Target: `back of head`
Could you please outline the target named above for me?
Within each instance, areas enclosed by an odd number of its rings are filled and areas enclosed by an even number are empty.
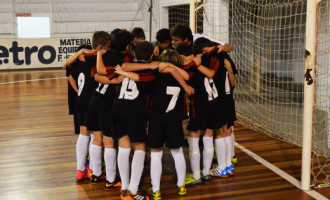
[[[139,27],[135,27],[131,32],[131,34],[132,34],[134,38],[138,38],[145,39],[145,34],[143,29]]]
[[[208,47],[212,47],[216,45],[213,42],[206,38],[202,37],[200,38],[199,38],[194,42],[193,47],[193,51],[194,55],[201,54],[203,53],[203,48]]]
[[[144,41],[137,43],[135,47],[135,51],[136,59],[139,60],[149,61],[153,52],[153,46],[150,42]]]
[[[170,32],[170,30],[166,28],[162,28],[164,29],[161,29],[158,31],[156,35],[156,39],[159,43],[163,43],[167,41],[171,41],[172,40]]]
[[[123,31],[122,30],[118,28],[116,28],[112,30],[110,34],[112,36],[113,36],[119,32]]]
[[[181,55],[185,56],[189,56],[193,54],[193,51],[192,46],[185,44],[181,44],[177,46],[176,51]]]
[[[99,46],[101,45],[103,46],[107,46],[111,40],[111,38],[110,34],[104,31],[97,31],[95,32],[94,33],[92,39],[92,48],[95,49]]]
[[[80,45],[77,49],[77,51],[81,50],[82,49],[92,49],[92,46],[91,45],[83,44],[84,45]]]
[[[187,24],[178,24],[176,25],[172,28],[170,32],[172,37],[178,37],[182,39],[183,40],[188,39],[192,44],[193,40],[193,37],[192,32],[190,28]]]
[[[131,44],[133,40],[133,36],[127,31],[118,31],[113,37],[113,39],[111,45],[111,49],[116,52],[121,52],[125,51],[127,46]]]
[[[160,61],[163,62],[167,62],[172,64],[178,67],[181,67],[182,65],[182,60],[179,54],[176,50],[171,49],[168,49],[164,50],[160,56]]]

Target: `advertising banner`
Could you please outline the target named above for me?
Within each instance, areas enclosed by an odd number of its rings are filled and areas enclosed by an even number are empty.
[[[61,67],[70,56],[74,54],[79,46],[83,44],[91,45],[91,39],[87,38],[41,38],[39,39],[0,39],[0,70],[15,69],[47,68]]]

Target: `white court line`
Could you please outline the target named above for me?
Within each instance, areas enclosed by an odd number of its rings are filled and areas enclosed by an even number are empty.
[[[48,80],[59,79],[63,79],[68,77],[57,77],[55,78],[50,78],[42,79],[38,79],[26,80],[20,81],[6,82],[0,83],[0,85],[4,85],[14,83],[30,82],[31,82],[43,80]]]
[[[241,145],[236,142],[235,141],[235,146],[250,156],[254,159],[262,164],[292,184],[298,188],[301,189],[301,182],[296,179],[287,173],[270,163]],[[318,200],[327,200],[329,199],[325,197],[321,194],[313,190],[306,191],[302,190],[303,191],[314,198]]]

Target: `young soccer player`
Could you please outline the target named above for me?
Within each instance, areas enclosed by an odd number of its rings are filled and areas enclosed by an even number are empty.
[[[162,149],[164,142],[168,148],[169,148],[174,159],[178,180],[177,179],[178,195],[186,195],[186,190],[184,181],[186,170],[186,165],[182,147],[184,140],[182,121],[184,117],[184,90],[186,90],[190,95],[194,93],[189,91],[189,89],[182,89],[187,86],[186,82],[180,83],[172,76],[165,73],[169,73],[171,69],[176,70],[176,68],[170,68],[161,64],[159,70],[161,72],[166,74],[159,74],[156,81],[154,91],[152,97],[152,102],[150,114],[148,138],[148,145],[151,149],[151,161],[150,170],[152,188],[150,188],[149,192],[153,197],[155,199],[161,199],[160,186],[160,182],[162,171],[162,165],[161,161],[163,153]],[[180,57],[176,50],[168,49],[161,54],[160,59],[161,62],[167,62],[180,67],[183,65]],[[187,80],[189,79],[189,74],[184,71],[179,73]]]
[[[146,37],[145,36],[144,30],[143,29],[139,27],[135,27],[131,32],[131,35],[132,33],[134,39],[133,40],[133,46],[135,49],[135,46],[138,42],[145,41]]]
[[[153,54],[154,56],[154,60],[159,60],[159,56],[164,50],[172,48],[171,41],[171,35],[169,29],[165,28],[161,29],[156,33],[156,35],[157,45],[155,46]]]
[[[211,128],[216,130],[217,135],[215,141],[216,151],[218,163],[218,167],[211,170],[210,174],[214,176],[227,177],[234,174],[234,169],[231,160],[232,142],[230,127],[236,119],[236,115],[233,115],[232,109],[234,105],[232,97],[226,96],[226,95],[231,93],[231,87],[235,86],[235,75],[237,72],[236,67],[228,55],[228,54],[222,51],[219,53],[217,47],[209,39],[203,38],[198,38],[194,44],[194,53],[196,54],[203,53],[202,61],[202,65],[207,66],[215,72],[213,79],[206,79],[205,83],[209,96],[209,100],[212,100],[212,104],[207,105],[209,109],[216,110],[217,113],[221,113],[220,117],[222,121],[221,128]],[[210,127],[206,132],[210,130]]]
[[[87,155],[90,141],[90,133],[87,129],[86,114],[86,108],[89,103],[90,98],[95,86],[94,80],[90,78],[93,65],[95,66],[95,61],[94,64],[87,63],[87,65],[83,64],[82,70],[78,78],[78,92],[79,96],[78,105],[79,106],[78,110],[81,127],[80,128],[80,134],[78,138],[76,147],[77,163],[77,169],[76,178],[81,179],[89,175],[92,172],[87,172],[85,165]],[[92,46],[93,50],[82,49],[77,52],[67,60],[65,66],[69,66],[79,58],[81,62],[87,62],[81,54],[88,53],[92,53],[96,51],[101,49],[105,49],[109,48],[110,42],[110,35],[106,32],[102,31],[98,31],[93,34],[92,41]],[[90,161],[90,168],[92,168],[92,161]]]

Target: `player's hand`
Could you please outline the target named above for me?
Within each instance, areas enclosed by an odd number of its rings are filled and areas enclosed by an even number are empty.
[[[194,88],[190,87],[192,86],[187,85],[184,89],[186,93],[190,96],[194,94]]]
[[[159,61],[153,61],[155,62],[151,62],[150,65],[150,69],[154,70],[154,69],[158,68],[158,67],[160,63]]]
[[[125,77],[120,75],[119,77],[118,75],[117,81],[118,79],[118,84],[119,84],[123,81]]]
[[[102,55],[106,53],[108,51],[106,50],[102,49],[104,50],[98,50],[97,53],[98,55]]]
[[[125,72],[120,65],[117,65],[115,68],[115,73],[120,74],[118,75],[123,75],[124,71]]]
[[[159,66],[158,69],[159,67],[159,72],[163,72],[165,68],[170,66],[170,64],[165,62],[160,62]]]
[[[230,73],[234,72],[233,71],[230,63],[226,58],[224,61],[225,68],[227,69],[228,73],[232,72]]]
[[[218,48],[218,53],[222,52],[223,50],[224,52],[224,45],[219,45],[217,46]]]
[[[159,45],[155,46],[153,53],[155,57],[156,55],[158,58],[159,54],[159,46],[157,46]]]

